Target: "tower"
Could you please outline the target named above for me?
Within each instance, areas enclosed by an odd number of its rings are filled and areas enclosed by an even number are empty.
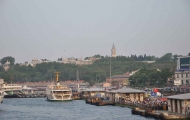
[[[111,51],[111,57],[116,57],[116,50],[114,44],[113,45]]]

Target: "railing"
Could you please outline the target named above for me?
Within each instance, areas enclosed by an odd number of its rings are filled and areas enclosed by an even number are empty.
[[[10,87],[12,88],[1,88],[5,91],[14,90],[22,90],[22,88],[14,87]]]
[[[138,107],[142,109],[147,109],[147,108],[151,110],[168,110],[168,104],[164,103],[145,103],[147,104],[143,103],[138,103],[130,102],[120,101],[116,101],[116,104],[121,104],[129,106]]]
[[[49,90],[66,90],[71,91],[71,89],[66,87],[58,86],[51,86],[46,88]]]

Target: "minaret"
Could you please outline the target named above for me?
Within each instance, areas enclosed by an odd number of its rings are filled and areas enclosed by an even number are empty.
[[[116,50],[114,44],[113,45],[111,51],[111,57],[116,57]]]

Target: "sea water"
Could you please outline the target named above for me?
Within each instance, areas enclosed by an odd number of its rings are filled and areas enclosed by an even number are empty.
[[[132,115],[131,113],[131,109],[127,108],[128,107],[110,106],[98,106],[87,104],[86,104],[84,100],[76,100],[64,102],[52,102],[48,101],[44,98],[4,98],[3,102],[0,106],[0,120],[145,120],[150,119],[148,120],[153,120],[152,118],[148,118],[137,115]]]

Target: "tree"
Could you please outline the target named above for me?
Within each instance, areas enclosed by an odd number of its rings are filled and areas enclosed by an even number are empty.
[[[15,58],[10,56],[8,56],[3,58],[2,58],[0,62],[2,63],[0,64],[5,64],[8,60],[10,63],[10,65],[14,65],[15,61]]]
[[[4,69],[1,65],[0,68],[0,72],[4,72]]]
[[[137,87],[137,86],[140,87],[146,86],[153,87],[159,87],[157,86],[163,87],[167,81],[167,77],[168,78],[172,76],[172,74],[168,68],[163,69],[162,71],[158,71],[157,69],[148,70],[146,69],[142,69],[129,78],[131,81],[132,79],[131,85]]]
[[[146,54],[144,54],[144,60],[146,60]]]
[[[79,70],[80,74],[80,79],[90,83],[92,84],[97,81],[96,80],[96,76],[100,82],[105,82],[107,77],[110,77],[110,63],[111,65],[111,75],[116,75],[141,69],[139,73],[137,72],[131,82],[132,85],[138,86],[155,85],[155,83],[158,79],[159,83],[159,84],[156,85],[160,85],[161,79],[167,80],[167,77],[162,77],[165,75],[162,75],[160,71],[157,71],[157,69],[163,69],[168,68],[170,69],[171,67],[176,68],[176,62],[172,60],[172,61],[163,62],[149,63],[142,62],[136,61],[134,60],[135,56],[136,55],[133,55],[129,56],[118,56],[114,58],[108,56],[102,57],[91,65],[84,65],[66,64],[54,62],[51,62],[38,64],[34,67],[30,66],[21,66],[18,64],[16,64],[10,67],[8,71],[5,72],[3,67],[0,67],[0,77],[6,80],[6,81],[10,81],[10,75],[14,77],[14,80],[18,82],[22,82],[26,81],[26,75],[27,77],[27,81],[44,81],[51,80],[54,76],[54,72],[56,71],[60,72],[60,76],[61,80],[76,80],[76,73],[77,69]],[[149,60],[155,59],[155,56],[149,56],[143,57],[143,55],[140,55],[140,58],[146,58],[147,62]]]
[[[157,62],[163,62],[172,61],[173,55],[172,57],[172,53],[166,53],[166,54],[162,56],[162,57],[157,60]]]

